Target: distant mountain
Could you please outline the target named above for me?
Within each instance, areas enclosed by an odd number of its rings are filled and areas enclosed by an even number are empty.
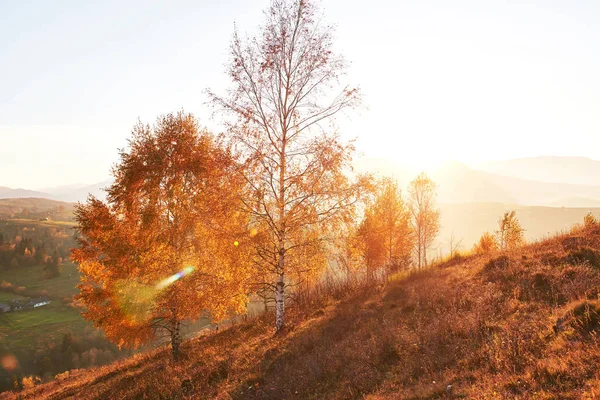
[[[22,189],[13,189],[6,187],[0,187],[0,199],[21,198],[42,198],[66,202],[85,202],[90,194],[101,200],[106,200],[106,193],[104,189],[108,187],[113,182],[110,180],[106,180],[92,185],[84,184],[68,185],[44,188],[43,190],[37,191]]]
[[[582,157],[568,157],[546,156],[542,157],[523,158],[501,161],[496,161],[470,164],[473,168],[502,175],[524,179],[545,182],[600,186],[600,161]]]
[[[0,186],[0,199],[13,198],[23,198],[27,197],[38,198],[48,198],[52,197],[50,194],[42,192],[23,189],[19,188],[15,189]]]
[[[438,185],[438,200],[442,203],[474,203],[487,202],[516,204],[532,206],[596,207],[600,202],[600,185],[590,185],[566,183],[553,183],[526,179],[478,170],[456,161],[444,163],[436,167],[425,170]],[[362,158],[355,165],[356,170],[360,172],[370,172],[395,177],[404,188],[420,171],[401,164],[397,164],[386,160]],[[573,181],[578,180],[573,176]]]
[[[106,200],[106,193],[104,189],[108,187],[112,182],[111,180],[107,180],[91,185],[79,185],[68,190],[60,191],[55,191],[56,195],[53,197],[58,200],[70,202],[85,202],[90,194],[101,200]]]
[[[54,197],[64,195],[68,193],[88,186],[88,184],[79,183],[81,184],[64,185],[60,186],[47,187],[39,189],[38,190],[42,192],[47,193]]]

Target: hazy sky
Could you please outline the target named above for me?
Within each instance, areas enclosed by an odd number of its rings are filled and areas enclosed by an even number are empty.
[[[336,47],[352,63],[346,80],[361,87],[368,108],[352,112],[337,123],[346,137],[358,137],[358,149],[368,157],[382,157],[414,164],[446,159],[473,161],[544,155],[582,155],[600,160],[600,1],[444,1],[322,0],[327,20],[338,25]],[[243,32],[254,33],[269,0],[171,1],[50,1],[0,0],[0,186],[35,188],[63,184],[92,183],[106,179],[119,147],[123,147],[137,118],[150,122],[159,114],[183,109],[197,114],[205,125],[214,126],[203,91],[207,86],[221,93],[228,83],[224,71],[234,20]]]

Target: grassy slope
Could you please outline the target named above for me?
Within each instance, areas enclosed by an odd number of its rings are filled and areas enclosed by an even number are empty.
[[[512,398],[568,399],[595,398],[600,394],[600,352],[596,335],[600,328],[598,298],[600,291],[600,257],[588,249],[600,250],[600,230],[593,232],[580,231],[532,245],[506,258],[473,257],[449,262],[426,271],[396,280],[381,290],[363,290],[342,300],[331,299],[315,307],[309,315],[292,314],[290,332],[274,336],[270,316],[187,342],[183,346],[186,357],[179,365],[173,365],[166,350],[160,349],[103,367],[74,373],[68,377],[22,392],[20,398],[58,399],[67,398],[103,399],[108,398],[218,398],[249,399],[310,398],[425,399],[448,398],[447,385],[452,385],[452,397],[481,399]],[[0,398],[12,398],[12,394],[3,394]]]

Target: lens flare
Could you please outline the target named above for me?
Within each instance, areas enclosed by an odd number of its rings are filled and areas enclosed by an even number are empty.
[[[187,267],[186,267],[181,271],[161,281],[156,285],[156,289],[160,290],[165,288],[172,284],[176,281],[187,275],[188,275],[194,271],[194,267],[189,266]]]
[[[239,244],[239,242],[238,241],[234,241],[234,246],[238,246]]]
[[[114,287],[116,298],[124,315],[131,324],[138,324],[147,321],[151,316],[156,296],[159,292],[155,287],[143,284],[133,280],[124,280],[117,281]]]
[[[8,355],[3,356],[1,360],[1,364],[3,368],[7,371],[14,371],[18,366],[18,362],[15,356],[11,354],[6,354]]]

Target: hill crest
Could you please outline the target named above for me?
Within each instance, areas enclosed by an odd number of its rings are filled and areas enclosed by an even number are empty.
[[[274,335],[269,315],[188,341],[183,346],[185,357],[181,364],[172,364],[167,350],[160,349],[96,369],[65,374],[55,381],[19,393],[20,398],[56,399],[61,398],[223,398],[246,399],[307,398],[427,399],[448,397],[465,398],[558,398],[592,398],[600,387],[600,375],[595,366],[600,357],[600,351],[594,338],[600,330],[600,305],[596,299],[600,293],[600,228],[578,230],[529,245],[514,253],[459,257],[418,273],[396,277],[382,289],[350,287],[331,291],[329,295],[295,308],[290,328],[284,335]],[[1,398],[16,398],[17,394],[4,394]]]

